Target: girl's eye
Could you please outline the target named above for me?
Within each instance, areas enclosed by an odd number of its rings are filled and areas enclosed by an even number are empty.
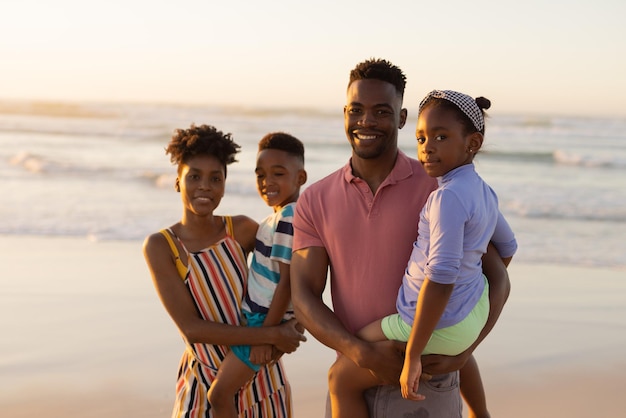
[[[425,138],[423,137],[418,137],[416,138],[418,143],[419,144],[423,144],[425,142]]]
[[[446,136],[444,135],[438,135],[434,138],[438,141],[441,141],[446,139]]]

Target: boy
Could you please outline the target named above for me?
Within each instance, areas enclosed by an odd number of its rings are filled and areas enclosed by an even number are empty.
[[[301,186],[306,182],[307,174],[304,168],[304,146],[297,138],[282,132],[269,133],[260,140],[255,171],[256,175],[258,192],[267,205],[273,207],[274,213],[261,222],[257,231],[255,248],[250,267],[247,293],[243,305],[243,310],[249,326],[272,326],[294,317],[290,301],[290,279],[289,270],[293,233],[292,221],[296,202],[299,196]],[[260,366],[283,354],[270,345],[260,346],[234,346],[223,362],[215,380],[208,391],[208,395],[213,417],[237,417],[234,395],[253,376]]]

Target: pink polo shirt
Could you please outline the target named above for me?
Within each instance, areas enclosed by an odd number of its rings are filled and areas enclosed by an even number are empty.
[[[429,195],[437,186],[436,180],[428,176],[418,162],[399,151],[395,166],[373,196],[366,182],[353,175],[350,163],[307,188],[299,197],[294,220],[293,251],[309,247],[325,247],[330,260],[330,282],[334,312],[348,330],[354,332],[373,321],[395,312],[397,295],[412,248],[417,236],[417,228],[420,212]]]

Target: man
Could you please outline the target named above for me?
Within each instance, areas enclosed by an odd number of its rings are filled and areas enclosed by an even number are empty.
[[[422,403],[403,400],[397,385],[403,362],[404,343],[389,341],[371,343],[361,340],[354,335],[364,325],[396,311],[395,305],[397,294],[412,247],[417,235],[417,225],[421,209],[431,191],[436,188],[436,181],[428,176],[417,161],[409,158],[397,148],[398,130],[406,124],[407,112],[402,106],[406,78],[401,70],[387,61],[372,59],[359,64],[351,71],[344,114],[346,135],[352,147],[352,157],[347,165],[312,185],[304,191],[299,201],[294,220],[294,242],[291,268],[292,298],[297,318],[320,342],[347,356],[358,365],[369,369],[389,385],[368,390],[368,399],[371,417],[398,416],[417,413],[444,417],[461,416],[458,370],[469,358],[472,365],[471,352],[494,325],[508,294],[508,275],[497,254],[487,254],[484,259],[485,269],[490,281],[490,317],[477,343],[465,353],[456,357],[432,356],[423,360],[424,371],[432,378],[420,386],[420,391],[426,398]],[[329,266],[333,311],[321,301]]]

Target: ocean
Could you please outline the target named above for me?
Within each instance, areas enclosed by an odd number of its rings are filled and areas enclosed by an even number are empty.
[[[237,163],[229,166],[226,196],[217,211],[222,214],[245,214],[257,220],[264,218],[271,210],[258,197],[255,186],[254,167],[257,141],[270,131],[287,131],[302,140],[306,148],[306,166],[310,184],[345,164],[350,156],[350,148],[344,133],[342,109],[289,109],[151,104],[0,102],[0,236],[64,236],[85,237],[93,241],[141,241],[147,235],[180,219],[181,211],[180,197],[174,190],[175,168],[163,151],[176,128],[187,128],[191,124],[210,124],[231,135],[242,147]],[[487,122],[485,143],[475,160],[477,171],[498,193],[501,209],[516,232],[519,249],[514,261],[626,269],[626,118],[578,117],[530,115],[506,115],[492,112]],[[409,108],[409,120],[399,136],[400,148],[410,156],[417,154],[414,134],[416,110]]]

